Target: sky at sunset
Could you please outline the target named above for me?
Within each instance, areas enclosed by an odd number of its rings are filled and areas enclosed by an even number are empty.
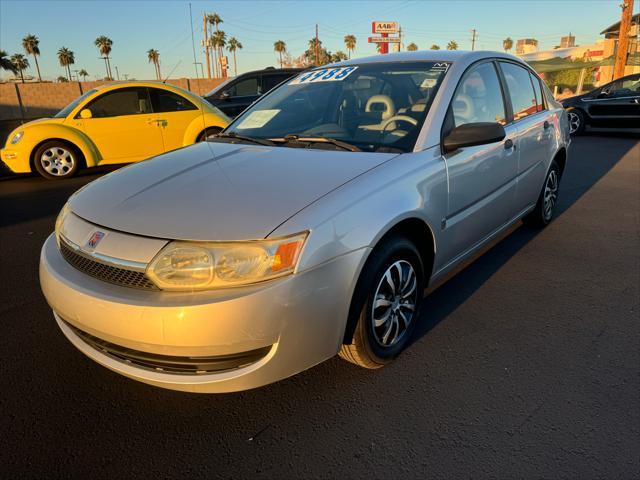
[[[559,37],[572,31],[578,44],[592,43],[600,37],[599,32],[620,18],[619,0],[453,1],[251,1],[235,0],[231,1],[191,1],[197,61],[205,62],[200,46],[203,13],[217,12],[225,22],[219,28],[240,41],[244,48],[238,54],[238,67],[241,72],[277,64],[277,57],[273,50],[273,41],[284,40],[293,57],[300,55],[315,32],[317,22],[323,44],[330,51],[345,50],[343,36],[352,33],[358,38],[354,56],[375,55],[375,46],[367,43],[372,20],[397,21],[402,27],[405,46],[414,41],[423,50],[435,43],[444,48],[449,40],[455,40],[463,50],[471,47],[471,28],[478,31],[476,49],[501,50],[503,38],[537,37],[543,50],[559,44]],[[87,69],[91,78],[105,76],[105,67],[93,42],[98,35],[106,35],[113,40],[112,65],[118,67],[121,77],[125,74],[139,79],[154,78],[154,68],[147,60],[146,51],[152,48],[159,49],[163,76],[177,66],[172,77],[195,77],[188,1],[58,1],[0,0],[0,48],[11,54],[23,51],[20,40],[30,32],[40,38],[42,77],[53,79],[65,73],[57,62],[56,51],[63,46],[75,52],[75,69]]]

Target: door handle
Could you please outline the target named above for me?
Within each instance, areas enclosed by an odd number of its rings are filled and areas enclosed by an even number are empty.
[[[511,139],[507,139],[504,144],[504,147],[506,150],[515,149],[515,146],[512,140]]]
[[[149,119],[148,121],[147,119],[147,124],[150,125],[154,123],[156,123],[159,121],[154,119]]]
[[[633,103],[638,104],[640,103],[640,99],[639,98],[635,98],[629,103]]]

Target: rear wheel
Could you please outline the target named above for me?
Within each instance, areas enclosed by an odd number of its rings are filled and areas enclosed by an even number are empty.
[[[407,345],[417,322],[424,289],[424,274],[422,262],[418,251],[413,243],[404,237],[395,236],[388,239],[373,252],[362,273],[352,301],[351,315],[357,315],[357,322],[351,343],[343,345],[339,354],[341,358],[362,367],[372,369],[379,368],[392,361]]]
[[[39,174],[48,179],[60,179],[69,178],[76,174],[79,167],[80,159],[80,155],[75,147],[65,142],[53,140],[44,143],[37,149],[34,155],[34,165]]]
[[[523,219],[526,224],[533,227],[543,227],[549,224],[552,220],[556,212],[560,179],[560,173],[558,165],[554,160],[550,167],[541,192],[538,199],[535,209]]]
[[[199,134],[197,141],[198,142],[206,141],[208,137],[214,136],[221,132],[223,128],[215,127],[209,127],[202,132]]]

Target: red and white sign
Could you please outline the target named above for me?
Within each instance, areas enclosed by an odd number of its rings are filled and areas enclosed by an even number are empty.
[[[372,21],[372,33],[381,33],[394,34],[398,32],[398,22]]]
[[[398,37],[368,37],[368,43],[400,43],[400,38]]]

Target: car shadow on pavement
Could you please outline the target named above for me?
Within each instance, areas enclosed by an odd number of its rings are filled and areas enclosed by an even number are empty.
[[[520,222],[493,241],[471,259],[429,289],[428,293],[423,303],[421,317],[414,333],[411,343],[415,343],[435,327],[485,283],[491,276],[523,248],[528,243],[542,231],[527,227]],[[619,162],[637,143],[633,141],[638,137],[633,134],[621,133],[614,134],[592,133],[582,137],[572,145],[567,167],[561,182],[556,218],[560,217]],[[606,146],[601,145],[600,138],[604,136],[631,140],[618,142],[612,147],[609,141]],[[588,164],[584,161],[589,158]]]

